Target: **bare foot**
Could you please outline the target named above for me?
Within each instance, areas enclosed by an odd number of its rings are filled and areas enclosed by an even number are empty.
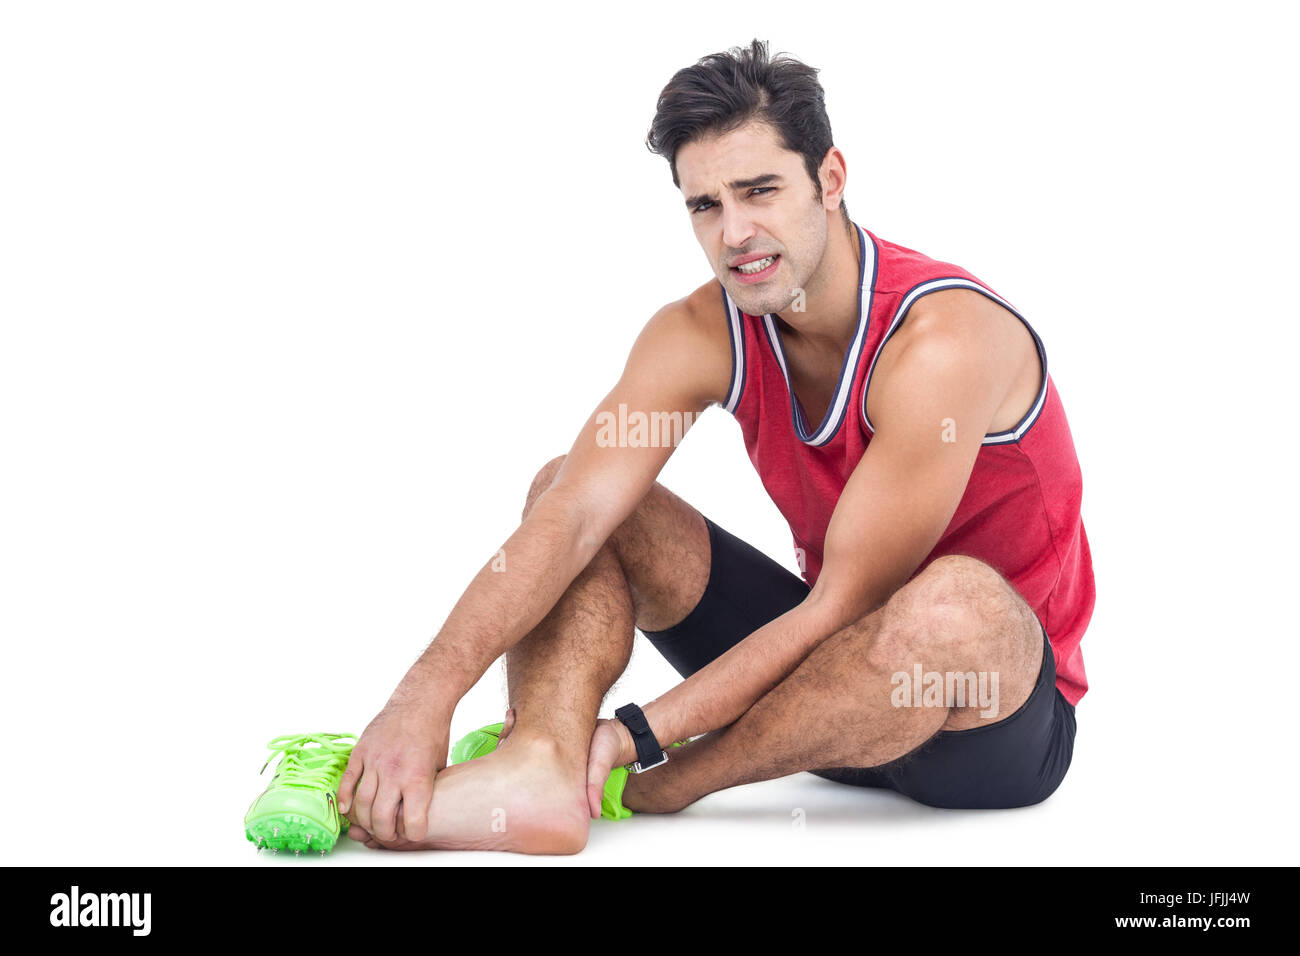
[[[426,849],[498,850],[542,854],[574,854],[586,846],[590,824],[585,791],[585,754],[566,756],[555,741],[517,731],[510,735],[510,744],[484,756],[446,768],[435,777],[428,832],[418,839],[399,839],[383,844],[354,823],[349,829],[349,836],[371,847],[403,850]]]

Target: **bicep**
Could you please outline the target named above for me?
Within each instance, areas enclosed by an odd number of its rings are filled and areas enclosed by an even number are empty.
[[[878,393],[876,432],[848,480],[828,524],[823,556],[823,569],[813,590],[819,600],[828,600],[852,621],[883,603],[911,576],[937,544],[961,502],[984,435],[1000,399],[998,371],[974,358],[958,342],[930,341],[900,356]]]

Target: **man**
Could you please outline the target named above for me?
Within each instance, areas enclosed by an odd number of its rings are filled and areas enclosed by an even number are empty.
[[[1036,804],[1054,792],[1070,764],[1076,705],[1088,687],[1078,646],[1094,606],[1091,560],[1080,514],[1081,478],[1066,420],[1037,335],[1007,301],[966,271],[881,239],[848,219],[845,163],[833,140],[815,70],[755,42],[679,71],[662,93],[647,145],[667,159],[715,278],[654,314],[637,339],[618,383],[598,406],[569,451],[536,473],[519,528],[473,580],[439,633],[355,746],[338,792],[354,838],[376,848],[491,848],[569,854],[583,849],[610,769],[639,760],[654,769],[627,777],[621,804],[631,812],[671,812],[721,788],[807,771],[852,785],[893,788],[931,806],[1006,807]],[[715,404],[739,420],[751,460],[792,530],[803,581],[747,545],[654,481],[676,446],[609,423],[693,417]],[[500,745],[485,757],[445,767],[454,704],[505,653],[510,707]],[[628,662],[636,627],[686,679],[663,696],[615,721],[597,721],[602,698]]]

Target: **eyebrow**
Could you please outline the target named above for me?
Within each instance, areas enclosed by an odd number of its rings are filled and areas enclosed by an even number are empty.
[[[732,191],[740,190],[784,182],[783,177],[774,173],[767,173],[748,179],[736,180],[726,184],[728,189]],[[697,194],[686,199],[685,204],[688,210],[692,210],[701,203],[707,201],[715,201],[715,196],[711,194]]]

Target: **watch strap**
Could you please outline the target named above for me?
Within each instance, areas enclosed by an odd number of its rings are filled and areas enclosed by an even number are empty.
[[[637,753],[637,760],[631,767],[633,772],[640,773],[658,766],[666,762],[668,758],[666,751],[661,747],[650,727],[641,708],[632,702],[617,709],[615,715],[631,732]]]

